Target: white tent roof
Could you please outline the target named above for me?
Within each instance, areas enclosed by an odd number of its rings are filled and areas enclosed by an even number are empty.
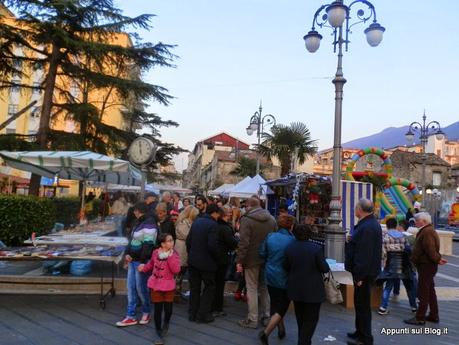
[[[167,191],[170,192],[175,192],[183,194],[187,194],[192,192],[192,190],[178,186],[162,184],[158,184],[152,183],[154,184],[150,184],[146,185],[146,188],[152,188],[153,190],[157,190],[161,192]]]
[[[249,177],[249,180],[245,179],[242,181],[232,189],[231,189],[229,193],[229,197],[249,198],[253,195],[258,195],[262,198],[266,197],[267,194],[272,194],[273,192],[265,183],[267,182],[259,175],[257,175],[252,178]]]
[[[227,193],[236,185],[233,184],[224,184],[220,186],[212,191],[209,192],[209,195],[223,195]]]
[[[127,161],[88,151],[32,151],[16,152],[0,151],[0,157],[4,160],[7,165],[17,169],[31,172],[45,177],[54,178],[56,175],[61,178],[70,180],[93,181],[129,185],[140,185],[141,179],[141,172]]]
[[[142,190],[140,186],[130,186],[115,184],[108,184],[97,182],[90,182],[88,187],[94,187],[106,189],[109,192],[115,192],[119,191],[126,192],[138,193]],[[148,192],[153,192],[157,194],[161,193],[160,192],[159,190],[154,188],[150,185],[146,185],[145,187],[145,191]]]

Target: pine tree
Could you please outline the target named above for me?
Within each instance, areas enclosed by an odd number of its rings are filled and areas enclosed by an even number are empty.
[[[171,98],[166,88],[144,82],[141,78],[143,73],[155,67],[171,67],[174,56],[170,51],[173,46],[161,43],[143,43],[137,34],[128,34],[132,44],[124,45],[114,43],[118,37],[129,30],[150,29],[152,15],[144,14],[134,17],[125,16],[110,0],[7,0],[3,3],[16,14],[16,18],[0,17],[0,89],[20,86],[22,90],[39,88],[43,93],[40,121],[36,140],[40,149],[89,149],[97,152],[117,154],[122,153],[136,136],[135,131],[145,122],[150,123],[153,129],[150,134],[158,141],[158,126],[171,126],[177,123],[161,120],[158,116],[144,111],[144,104],[154,101],[167,106]],[[105,123],[103,118],[111,99],[115,95],[120,100],[127,116],[131,116],[131,128],[116,128]],[[70,133],[60,130],[52,130],[51,122],[59,116],[64,116],[75,123],[77,133]],[[26,85],[21,82],[23,75],[41,70],[44,77],[40,85]],[[182,150],[173,145],[160,143],[164,152],[158,156],[167,159],[174,153]],[[96,104],[89,96],[94,89],[105,93],[101,104]],[[30,194],[38,192],[39,176],[31,179]],[[68,90],[68,83],[75,83],[80,92],[78,98]]]

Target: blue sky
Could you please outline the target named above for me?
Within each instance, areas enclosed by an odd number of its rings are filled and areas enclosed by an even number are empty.
[[[191,150],[195,142],[224,130],[250,143],[257,141],[245,133],[250,117],[257,109],[261,98],[265,113],[273,113],[279,123],[305,122],[322,150],[333,145],[334,89],[331,80],[336,70],[337,57],[333,53],[331,31],[321,29],[323,37],[320,49],[314,54],[307,53],[302,38],[310,29],[314,12],[324,2],[313,0],[236,0],[228,1],[194,0],[117,0],[126,13],[131,16],[143,13],[156,14],[153,31],[140,33],[146,41],[176,44],[174,51],[180,58],[176,60],[177,69],[154,69],[145,76],[148,81],[166,87],[175,98],[168,108],[152,103],[150,109],[166,119],[172,119],[180,123],[180,128],[162,130],[164,140],[176,143]],[[406,125],[421,118],[424,108],[429,119],[439,121],[444,127],[459,120],[459,113],[457,109],[459,70],[459,37],[456,24],[459,11],[459,0],[419,1],[373,0],[378,16],[378,22],[386,28],[382,43],[374,49],[368,45],[363,32],[368,23],[353,26],[349,50],[343,57],[344,74],[347,81],[344,91],[342,142],[378,132],[386,127]],[[180,170],[187,161],[181,157],[175,161]]]

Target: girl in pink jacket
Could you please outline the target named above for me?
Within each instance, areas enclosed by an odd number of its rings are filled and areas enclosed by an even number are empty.
[[[139,265],[138,270],[145,273],[153,271],[148,281],[148,286],[151,290],[151,298],[154,305],[154,316],[155,326],[159,339],[154,342],[158,345],[164,344],[163,339],[167,334],[172,313],[176,285],[174,276],[180,272],[181,267],[180,258],[177,252],[173,249],[174,245],[174,239],[169,233],[164,233],[159,236],[158,241],[161,247],[153,251],[152,256],[148,263],[144,265]],[[164,322],[162,322],[162,316],[164,310]]]

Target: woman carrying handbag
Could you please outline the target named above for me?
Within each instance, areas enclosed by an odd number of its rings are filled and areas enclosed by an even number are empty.
[[[318,322],[321,303],[325,301],[325,292],[323,274],[329,272],[330,268],[324,257],[322,246],[310,241],[311,229],[310,225],[296,225],[293,230],[296,240],[287,247],[285,251],[285,267],[288,272],[287,286],[288,296],[294,303],[295,312],[298,328],[298,345],[307,345],[311,344],[311,340]]]

